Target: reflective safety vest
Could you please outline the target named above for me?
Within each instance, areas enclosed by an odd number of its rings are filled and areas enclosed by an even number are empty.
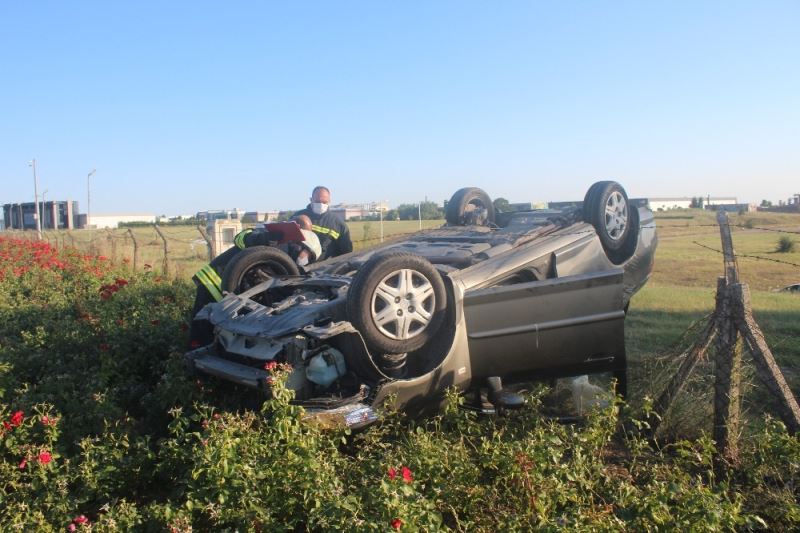
[[[339,232],[333,229],[313,224],[311,228],[315,233],[326,235],[330,235],[333,240],[337,240],[341,234]]]
[[[219,301],[223,299],[221,283],[221,278],[210,264],[207,264],[200,269],[195,275],[197,279],[209,292],[215,301]]]
[[[200,284],[207,289],[212,298],[216,301],[220,301],[223,297],[220,276],[211,264],[207,264],[200,269],[194,276]],[[245,238],[253,232],[253,228],[248,228],[238,233],[234,238],[234,243],[237,249],[242,249],[246,248]]]
[[[246,248],[245,239],[246,236],[253,232],[253,228],[248,228],[238,233],[234,238],[234,245],[240,249]]]

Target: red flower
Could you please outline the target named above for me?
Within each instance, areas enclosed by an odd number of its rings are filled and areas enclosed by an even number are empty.
[[[388,470],[388,473],[387,473],[390,480],[394,480],[396,477],[397,472],[395,468],[394,467],[390,467]]]
[[[10,421],[10,425],[15,427],[20,425],[23,421],[24,419],[24,415],[22,411],[17,411],[11,416]]]
[[[109,351],[110,347],[110,345],[105,343],[102,343],[98,346],[100,350],[101,351],[105,352]]]
[[[396,530],[400,529],[403,523],[401,519],[397,518],[396,518],[391,521],[391,527]]]
[[[160,320],[156,319],[150,321],[151,325],[158,325],[160,322]]]
[[[77,528],[75,524],[74,523],[70,523],[67,527],[68,531],[73,532],[75,532]]]
[[[409,483],[413,480],[412,474],[411,470],[407,467],[403,466],[402,469],[402,477],[404,482]]]
[[[272,371],[273,370],[278,366],[276,362],[274,361],[269,361],[264,365],[264,369],[268,371]]]
[[[48,451],[44,451],[39,454],[38,458],[38,462],[43,465],[47,464],[52,461],[52,456]]]
[[[116,285],[120,286],[124,286],[128,284],[129,282],[126,280],[121,278],[117,278],[115,281]]]
[[[12,430],[12,426],[6,421],[3,421],[3,425],[4,427],[7,431],[11,431]]]
[[[88,518],[83,515],[79,515],[79,516],[73,519],[73,523],[80,525],[85,524],[89,522]]]
[[[55,419],[51,419],[49,416],[45,415],[41,418],[41,423],[46,426],[53,425],[57,424]]]
[[[21,462],[19,464],[19,469],[22,470],[26,468],[27,463],[27,459],[25,458],[23,458]]]

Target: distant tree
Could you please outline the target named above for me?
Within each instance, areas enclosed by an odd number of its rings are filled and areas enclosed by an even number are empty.
[[[434,202],[430,201],[425,201],[421,203],[420,209],[423,220],[437,220],[443,218],[443,212],[441,208]]]
[[[392,209],[385,212],[384,219],[388,221],[395,221],[399,219],[399,214],[397,209]]]
[[[398,206],[397,210],[400,220],[416,220],[420,217],[425,220],[435,220],[443,218],[443,210],[434,202],[428,201],[424,201],[419,204],[402,204]]]
[[[697,208],[698,206],[698,198],[696,197],[692,197],[690,205],[690,208]]]
[[[494,208],[496,212],[507,212],[511,211],[509,201],[502,197],[498,197],[493,202]]]
[[[773,205],[774,204],[770,201],[765,199],[764,198],[761,202],[760,206],[763,207],[772,207]]]
[[[396,210],[398,214],[398,218],[401,220],[412,220],[417,219],[418,215],[417,204],[400,204]]]

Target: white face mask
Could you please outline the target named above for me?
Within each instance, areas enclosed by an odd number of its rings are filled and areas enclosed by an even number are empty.
[[[298,256],[297,263],[299,266],[304,266],[308,265],[308,257],[307,255],[303,255],[299,257]]]
[[[328,209],[328,204],[317,202],[312,202],[311,204],[311,208],[314,213],[320,215],[325,213]]]

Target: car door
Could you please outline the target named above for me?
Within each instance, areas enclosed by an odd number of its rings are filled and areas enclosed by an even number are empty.
[[[579,373],[600,367],[611,367],[624,359],[623,270],[606,262],[604,254],[600,258],[592,241],[583,240],[553,253],[553,272],[551,278],[497,286],[491,286],[465,292],[464,307],[473,377],[544,371]]]

